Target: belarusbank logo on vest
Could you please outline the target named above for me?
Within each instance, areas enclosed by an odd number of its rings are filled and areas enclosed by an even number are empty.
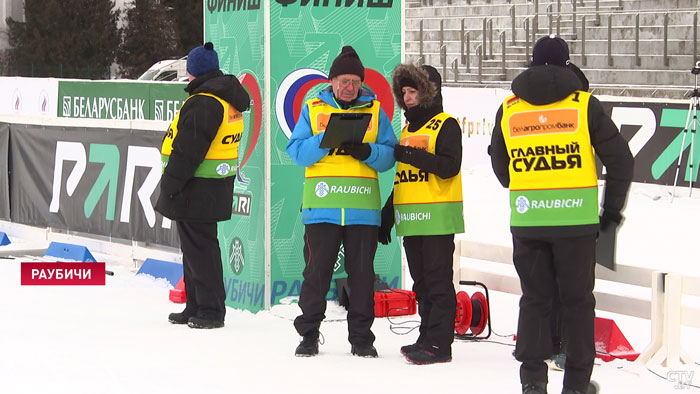
[[[558,209],[581,208],[583,205],[583,198],[561,199],[550,199],[534,200],[530,201],[526,196],[518,196],[515,201],[515,208],[518,213],[523,214],[532,209]]]
[[[336,194],[359,195],[368,195],[372,193],[372,186],[342,185],[333,185],[329,186],[326,182],[320,181],[322,182],[318,182],[315,188],[315,195],[321,198],[325,197],[330,194]]]

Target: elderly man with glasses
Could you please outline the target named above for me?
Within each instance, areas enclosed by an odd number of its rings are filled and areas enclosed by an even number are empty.
[[[348,326],[351,354],[361,357],[378,357],[374,344],[375,337],[371,330],[374,317],[374,271],[373,262],[377,244],[378,228],[381,222],[381,200],[377,173],[392,169],[394,165],[394,146],[397,142],[391,123],[373,92],[361,85],[365,75],[365,69],[356,51],[350,46],[345,46],[333,62],[328,77],[331,85],[306,102],[286,148],[287,152],[297,165],[305,167],[305,178],[302,207],[302,220],[305,226],[304,249],[305,266],[299,300],[302,314],[295,319],[294,326],[302,339],[295,352],[296,356],[315,356],[318,352],[320,323],[325,318],[326,300],[334,268],[342,242],[349,289]],[[331,113],[371,113],[371,120],[361,143],[331,148],[321,148],[320,144]]]

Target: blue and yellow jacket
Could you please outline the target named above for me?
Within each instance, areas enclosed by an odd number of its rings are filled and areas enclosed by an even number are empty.
[[[305,104],[286,148],[287,153],[298,166],[310,167],[328,155],[331,150],[319,147],[323,133],[314,135],[311,124],[309,105]],[[302,220],[304,224],[329,223],[340,225],[372,225],[379,226],[381,222],[380,209],[334,208],[310,208],[302,210]],[[398,143],[389,119],[381,108],[378,117],[378,127],[376,141],[369,144],[371,148],[370,156],[362,162],[378,172],[383,172],[393,168],[395,163],[394,154],[394,146]],[[368,89],[361,87],[356,102],[347,111],[352,112],[354,108],[362,108],[379,104],[376,100],[376,95]],[[334,97],[331,86],[318,93],[317,98],[335,108],[341,108]]]

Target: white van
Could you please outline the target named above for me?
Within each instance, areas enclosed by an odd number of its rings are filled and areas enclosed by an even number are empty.
[[[183,57],[163,60],[158,62],[153,65],[140,76],[139,75],[138,80],[163,81],[172,81],[187,82],[188,80],[186,69],[187,56]]]

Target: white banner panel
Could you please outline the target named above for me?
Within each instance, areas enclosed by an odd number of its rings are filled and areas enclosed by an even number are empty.
[[[45,116],[55,117],[57,113],[56,102],[58,95],[58,79],[49,78],[0,77],[0,90],[2,93],[0,96],[0,115],[22,115]]]
[[[512,94],[510,90],[487,88],[467,88],[443,87],[442,90],[444,111],[456,118],[462,128],[463,136],[462,142],[463,146],[462,168],[471,168],[482,165],[490,165],[490,159],[487,153],[487,148],[490,143],[491,135],[494,125],[496,112],[504,99]]]

